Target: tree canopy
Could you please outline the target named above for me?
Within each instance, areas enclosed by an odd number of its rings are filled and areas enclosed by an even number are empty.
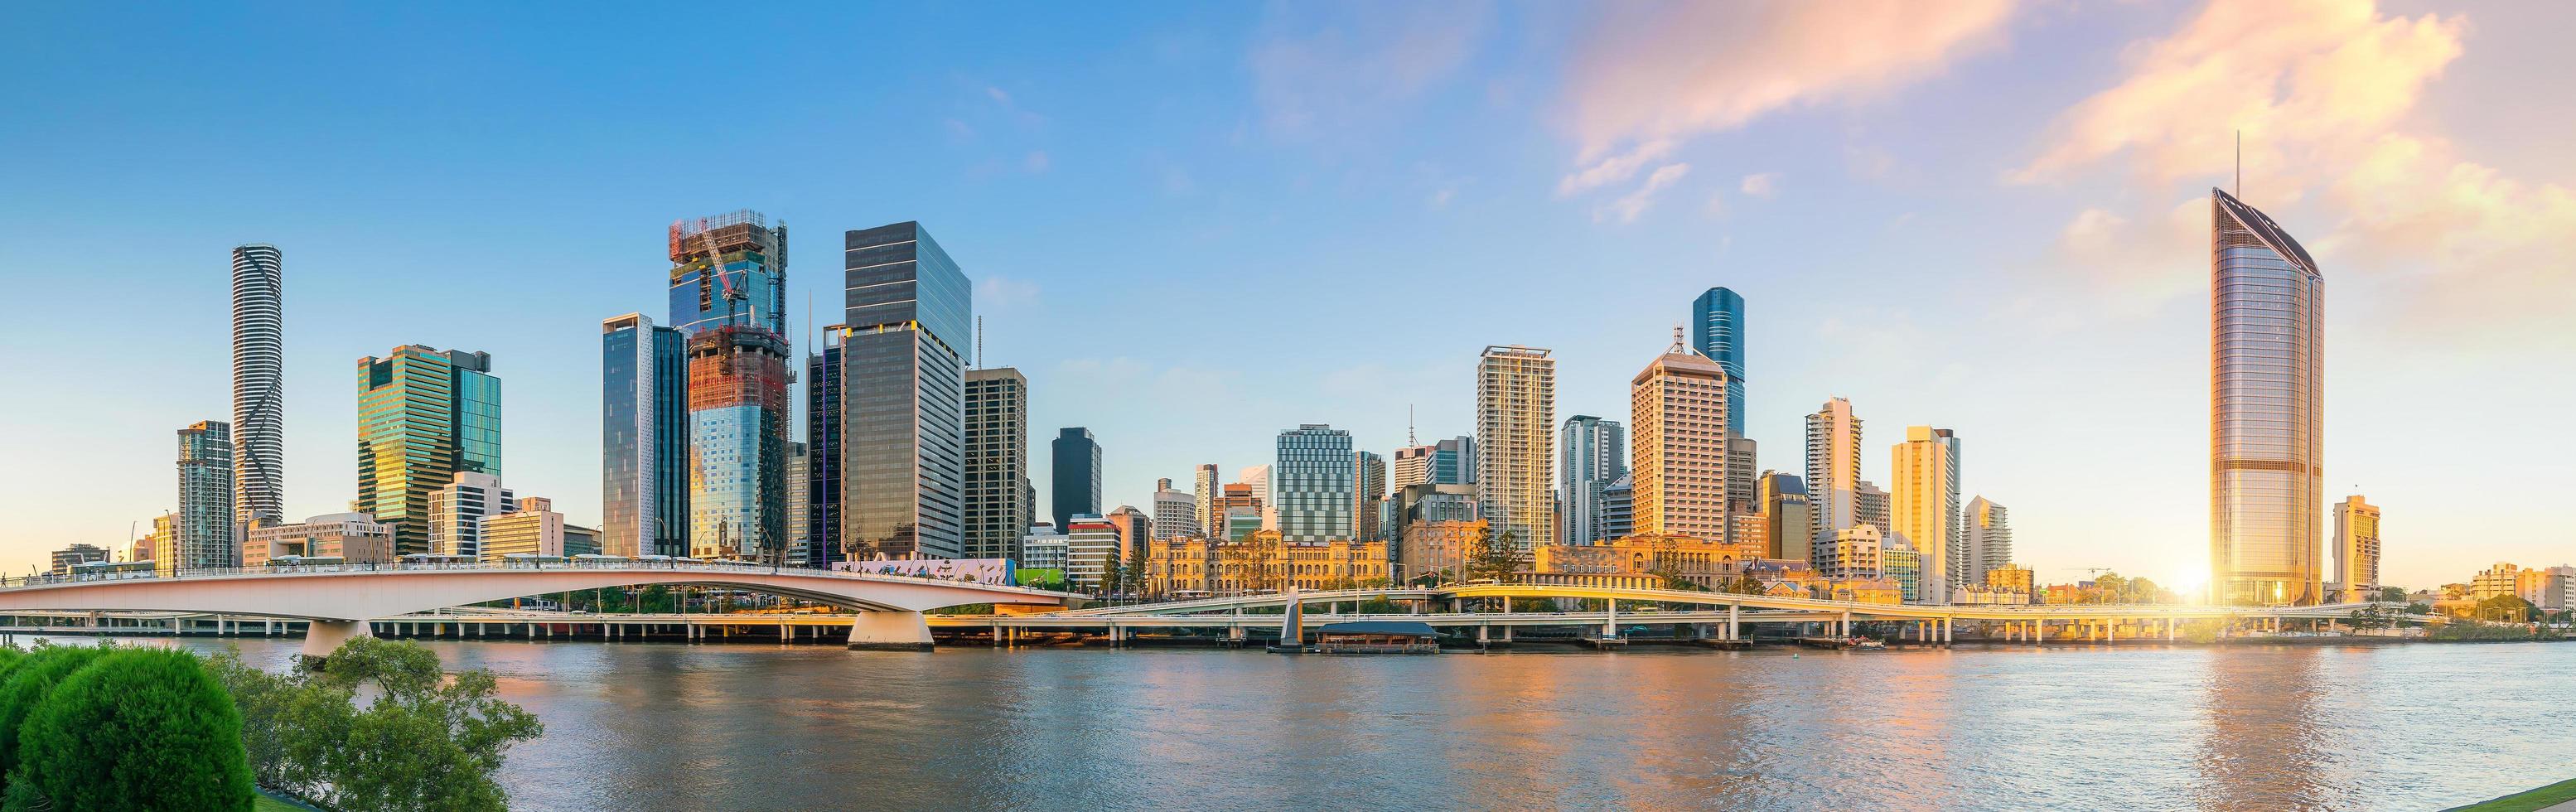
[[[194,654],[171,650],[126,649],[103,653],[62,679],[27,718],[21,731],[9,808],[172,810],[251,810],[255,794],[244,748],[241,714]],[[39,795],[47,805],[37,807],[30,795]]]

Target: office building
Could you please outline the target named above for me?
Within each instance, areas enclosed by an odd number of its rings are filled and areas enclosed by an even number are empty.
[[[396,555],[429,552],[429,497],[464,473],[502,475],[501,380],[492,374],[491,355],[482,352],[444,351],[420,345],[403,345],[381,358],[370,356],[358,360],[358,489],[352,512],[364,512],[394,529]]]
[[[1263,529],[1277,529],[1277,511],[1271,486],[1272,465],[1267,464],[1244,467],[1238,473],[1238,482],[1249,487],[1251,494],[1259,497],[1258,514]]]
[[[1272,509],[1278,517],[1276,528],[1285,544],[1315,543],[1350,538],[1355,527],[1358,492],[1356,463],[1350,433],[1319,424],[1306,424],[1297,429],[1278,432],[1275,445],[1275,462],[1269,473]]]
[[[511,555],[568,556],[563,516],[551,509],[551,500],[540,497],[528,497],[517,500],[512,510],[480,519],[481,545],[476,557],[485,561],[500,561]]]
[[[158,576],[169,577],[176,572],[169,562],[177,560],[176,547],[180,517],[175,511],[156,516],[152,521],[150,531],[138,546],[144,553],[134,559],[155,562],[155,571]]]
[[[1154,534],[1157,538],[1202,536],[1202,530],[1198,517],[1198,500],[1193,494],[1175,490],[1171,478],[1157,479],[1157,487],[1153,499],[1153,520]]]
[[[787,542],[783,563],[788,566],[806,567],[811,557],[812,538],[810,528],[810,447],[805,442],[790,442],[784,480],[788,491],[785,518],[788,529]]]
[[[2492,567],[2479,571],[2469,584],[2465,597],[2471,601],[2482,601],[2503,596],[2520,596],[2523,568],[2507,562],[2497,562]]]
[[[1853,491],[1854,517],[1857,524],[1866,524],[1875,527],[1883,535],[1898,532],[1891,520],[1891,496],[1874,484],[1863,479]]]
[[[1677,330],[1673,344],[1631,379],[1632,424],[1635,428],[1633,459],[1636,529],[1639,534],[1692,537],[1717,542],[1730,542],[1728,484],[1732,478],[1725,421],[1726,373],[1716,362],[1691,350]]]
[[[228,424],[220,421],[201,421],[177,432],[178,521],[175,527],[175,558],[163,559],[159,568],[181,573],[239,566],[240,559],[236,536],[234,441]]]
[[[1223,486],[1221,494],[1211,501],[1212,509],[1218,517],[1218,524],[1210,530],[1211,534],[1231,540],[1239,540],[1240,521],[1247,516],[1251,524],[1250,530],[1259,530],[1268,512],[1266,499],[1260,486],[1249,483],[1230,483]],[[1266,481],[1267,466],[1258,466],[1261,471]]]
[[[1559,490],[1563,504],[1560,532],[1562,544],[1589,545],[1616,538],[1608,534],[1603,494],[1609,483],[1628,475],[1628,446],[1624,428],[1620,422],[1589,415],[1575,415],[1566,419],[1561,428],[1562,451],[1558,466]]]
[[[1702,356],[1716,363],[1725,372],[1724,413],[1727,435],[1744,436],[1743,412],[1745,400],[1744,379],[1745,374],[1744,353],[1745,302],[1740,295],[1724,287],[1712,287],[1694,300],[1689,328],[1689,346]]]
[[[806,390],[807,498],[806,525],[810,536],[805,567],[830,570],[836,563],[848,560],[841,520],[843,447],[840,441],[842,427],[841,338],[845,331],[841,324],[823,328],[818,345],[806,356],[804,384]]]
[[[1391,490],[1399,490],[1404,487],[1430,481],[1431,458],[1436,446],[1428,445],[1414,445],[1396,449],[1393,455],[1390,471],[1389,485]]]
[[[243,567],[258,567],[285,556],[339,558],[345,563],[367,563],[386,564],[394,562],[392,528],[363,513],[336,513],[311,517],[297,523],[271,523],[247,531],[243,553]]]
[[[511,511],[517,503],[516,494],[503,486],[499,478],[488,474],[462,473],[431,494],[428,504],[429,521],[428,552],[472,558],[482,557],[482,519]]]
[[[602,321],[603,391],[602,544],[613,556],[687,555],[690,524],[688,367],[685,340],[678,329],[656,325],[641,313],[631,313]]]
[[[1966,571],[1960,574],[1960,580],[1967,585],[1988,584],[1987,574],[1996,568],[2005,566],[2013,560],[2013,542],[2007,508],[1980,495],[1969,503],[1964,520],[1966,526],[1965,547],[1968,552],[1968,565]]]
[[[1880,578],[1883,573],[1883,549],[1884,535],[1877,527],[1866,524],[1856,524],[1836,533],[1835,538],[1824,546],[1817,557],[1815,568],[1824,578]]]
[[[52,553],[48,574],[59,577],[71,573],[72,567],[84,563],[109,561],[109,551],[94,545],[79,543],[75,543]]]
[[[1830,545],[1840,531],[1859,523],[1857,491],[1861,478],[1863,422],[1854,415],[1849,400],[1835,396],[1806,418],[1805,485],[1811,507],[1813,535],[1819,547]]]
[[[1889,496],[1891,526],[1885,529],[1909,538],[1923,557],[1924,583],[1929,585],[1921,594],[1946,596],[1949,589],[1971,583],[1964,578],[1968,558],[1960,497],[1960,441],[1951,430],[1924,426],[1909,426],[1906,441],[1892,447],[1890,472],[1894,484]]]
[[[232,249],[232,388],[231,452],[234,524],[245,529],[261,522],[283,522],[283,428],[282,254],[274,245],[248,244]]]
[[[787,333],[785,299],[788,233],[784,223],[769,228],[762,214],[745,209],[709,218],[675,221],[668,230],[670,322],[673,327],[689,337],[722,326],[752,327],[783,336]]]
[[[2318,527],[2322,512],[2322,275],[2314,259],[2271,218],[2222,191],[2213,189],[2211,243],[2211,599],[2222,604],[2312,604],[2323,600]]]
[[[1632,471],[1623,475],[1603,487],[1601,497],[1601,538],[1613,540],[1627,537],[1635,533],[1634,475]]]
[[[1152,519],[1148,513],[1130,505],[1121,505],[1104,516],[1118,540],[1120,561],[1129,564],[1141,562],[1155,531]]]
[[[1215,500],[1222,495],[1222,486],[1216,464],[1209,463],[1197,466],[1194,473],[1194,486],[1195,524],[1200,530],[1200,535],[1215,535],[1223,515],[1215,509]]]
[[[1102,451],[1089,429],[1073,427],[1061,429],[1058,437],[1051,442],[1052,466],[1051,509],[1058,526],[1069,526],[1072,517],[1079,515],[1101,515],[1103,507]]]
[[[1477,372],[1477,426],[1475,460],[1480,509],[1496,535],[1509,538],[1522,554],[1556,543],[1550,470],[1554,454],[1554,361],[1548,350],[1516,346],[1488,346],[1480,357]]]
[[[1438,441],[1430,446],[1432,450],[1429,456],[1429,482],[1440,484],[1476,484],[1479,470],[1477,439],[1468,435]]]
[[[1098,593],[1110,591],[1113,586],[1110,582],[1123,560],[1120,542],[1115,528],[1102,516],[1094,514],[1076,514],[1066,528],[1068,555],[1065,571],[1068,587],[1080,591]]]
[[[965,349],[971,339],[971,285],[958,266],[920,224],[908,222],[845,233],[844,322],[839,332],[841,430],[838,436],[840,548],[850,561],[883,558],[957,558],[963,554],[964,390]]]
[[[1386,500],[1388,471],[1385,458],[1372,452],[1356,451],[1355,456],[1355,479],[1357,486],[1353,517],[1354,524],[1348,537],[1361,542],[1384,541],[1387,537],[1381,534],[1380,506]]]
[[[1022,558],[1017,562],[1020,569],[1051,570],[1060,572],[1068,566],[1070,553],[1069,539],[1052,525],[1041,523],[1031,527],[1021,540]]]
[[[965,372],[964,541],[964,558],[1019,558],[1019,542],[1033,518],[1027,511],[1022,495],[1029,484],[1028,435],[1028,383],[1014,367],[972,369]]]
[[[1926,558],[1907,537],[1900,533],[1886,535],[1882,540],[1880,554],[1882,577],[1897,581],[1900,585],[1902,600],[1907,603],[1930,603],[1929,596],[1938,585],[1936,581],[1930,581],[1924,563]]]
[[[2381,510],[2369,504],[2358,494],[2334,505],[2334,547],[2335,579],[2342,592],[2338,599],[2345,602],[2375,600],[2379,585],[2379,568],[2381,553],[2380,526]]]
[[[788,363],[791,351],[783,335],[755,325],[729,324],[703,329],[690,336],[687,347],[689,420],[689,555],[694,558],[769,561],[783,556],[788,539],[787,463],[791,412]]]
[[[1766,520],[1764,544],[1766,557],[1815,565],[1812,506],[1801,477],[1774,471],[1765,471],[1757,478],[1756,499]]]

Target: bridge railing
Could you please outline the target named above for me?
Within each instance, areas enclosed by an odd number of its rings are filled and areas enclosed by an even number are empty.
[[[584,570],[662,570],[719,573],[808,575],[873,581],[955,583],[987,587],[1018,588],[1009,585],[967,580],[952,581],[924,576],[909,576],[816,569],[754,562],[666,557],[644,558],[603,557],[595,558],[536,557],[498,560],[418,560],[386,562],[367,562],[274,564],[258,567],[179,568],[166,575],[152,570],[49,574],[12,577],[0,576],[0,589],[141,580],[183,580],[250,576],[396,572]]]

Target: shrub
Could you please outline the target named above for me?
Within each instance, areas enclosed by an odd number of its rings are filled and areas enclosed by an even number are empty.
[[[30,714],[63,679],[113,650],[103,644],[99,646],[42,646],[33,651],[11,669],[5,682],[0,682],[0,775],[13,773],[19,761],[21,728]]]
[[[210,665],[241,711],[243,735],[253,768],[263,783],[346,812],[501,809],[508,800],[493,777],[510,745],[538,736],[542,728],[530,713],[496,698],[496,679],[484,670],[445,674],[435,654],[419,644],[364,637],[352,639],[326,658],[323,670],[274,675],[243,664],[236,653],[217,655]],[[374,697],[362,706],[355,700],[363,687]]]
[[[9,775],[13,785],[28,785],[58,809],[250,810],[255,796],[243,744],[241,717],[231,700],[192,653],[129,648],[105,654],[61,680],[27,718],[20,732],[18,768]]]

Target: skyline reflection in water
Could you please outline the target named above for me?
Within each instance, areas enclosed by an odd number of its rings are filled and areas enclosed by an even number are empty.
[[[505,642],[430,642],[451,668],[492,668],[504,693],[546,722],[546,736],[513,750],[503,776],[518,809],[1551,808],[1818,809],[2436,809],[2575,777],[2576,644],[1986,649],[1876,652],[1545,652],[1427,657],[1293,657],[1209,650],[944,649],[935,653],[855,652],[819,647]],[[284,663],[297,641],[240,640],[252,662]],[[197,638],[179,645],[214,650],[227,642]]]

